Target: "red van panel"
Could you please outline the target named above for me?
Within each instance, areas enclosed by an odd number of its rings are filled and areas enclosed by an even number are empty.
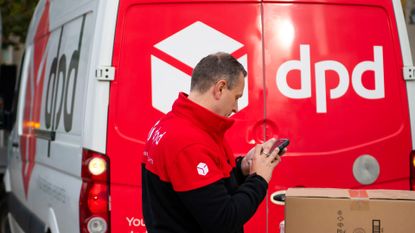
[[[372,5],[307,3],[287,4],[264,3],[264,41],[266,92],[266,119],[273,123],[276,129],[272,134],[291,139],[291,143],[281,165],[276,170],[269,190],[270,194],[293,186],[359,188],[364,186],[356,180],[353,174],[355,160],[365,155],[371,155],[378,163],[380,172],[376,180],[364,188],[409,189],[409,156],[411,149],[409,116],[405,85],[402,75],[402,58],[391,1],[376,1],[377,6]],[[269,208],[269,232],[276,232],[280,221],[283,220],[283,207],[270,203]]]
[[[118,20],[113,63],[116,68],[116,78],[111,84],[108,138],[108,155],[111,161],[111,224],[117,232],[145,232],[142,225],[140,164],[143,147],[148,131],[159,118],[170,109],[171,101],[177,98],[179,91],[189,92],[191,72],[196,62],[209,53],[223,51],[231,53],[245,65],[248,71],[247,85],[252,92],[247,94],[245,107],[232,117],[238,119],[233,131],[229,133],[235,153],[240,154],[245,153],[252,147],[251,143],[256,140],[263,141],[263,120],[264,112],[262,54],[262,33],[260,13],[260,4],[253,3],[177,4],[130,4],[122,3],[120,7]],[[262,208],[256,220],[255,228],[265,233],[265,208]]]
[[[283,217],[283,206],[274,204],[271,196],[290,187],[299,186],[311,187],[376,188],[409,189],[410,126],[405,84],[402,75],[402,59],[391,1],[367,1],[364,5],[359,1],[339,1],[317,1],[241,2],[200,2],[175,4],[132,2],[121,1],[117,23],[113,63],[116,69],[116,78],[111,84],[107,153],[110,158],[111,170],[111,224],[113,232],[145,232],[141,209],[141,177],[140,165],[143,146],[149,129],[169,108],[179,91],[188,92],[191,72],[196,62],[205,55],[219,50],[231,53],[245,65],[248,71],[246,100],[242,101],[241,111],[232,116],[238,121],[227,134],[236,156],[245,153],[255,144],[273,136],[290,138],[291,143],[269,186],[269,194],[255,215],[246,226],[246,232],[279,232],[278,227]],[[356,160],[366,156],[373,158],[370,166],[378,165],[379,175],[365,185],[358,182],[353,172]]]

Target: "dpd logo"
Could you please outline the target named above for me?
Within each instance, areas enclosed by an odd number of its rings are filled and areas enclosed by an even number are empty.
[[[151,71],[152,93],[152,106],[163,113],[167,113],[180,92],[189,93],[191,77],[191,72],[196,65],[198,61],[209,54],[214,53],[219,51],[226,52],[231,54],[244,46],[244,45],[226,35],[199,21],[197,21],[153,46],[162,52],[161,55],[151,55]],[[248,105],[248,76],[245,80],[245,89],[243,95],[238,104],[240,110],[244,108]],[[245,54],[237,58],[240,63],[247,69],[247,55]]]
[[[327,113],[327,101],[343,97],[351,86],[357,95],[364,99],[381,99],[385,97],[384,77],[383,56],[383,46],[373,46],[373,60],[364,60],[359,63],[349,72],[345,65],[338,61],[332,60],[325,60],[314,63],[315,77],[316,113]],[[310,98],[312,94],[311,85],[312,80],[311,69],[311,65],[310,45],[306,44],[300,44],[300,60],[289,60],[283,63],[277,70],[276,79],[277,87],[284,96],[294,99],[301,99]],[[288,85],[288,73],[294,70],[300,71],[301,85],[299,89],[293,88]],[[327,91],[326,84],[326,71],[332,71],[337,73],[339,81],[338,86]],[[363,84],[363,74],[366,72],[373,72],[373,77],[375,86],[374,89],[368,89]]]

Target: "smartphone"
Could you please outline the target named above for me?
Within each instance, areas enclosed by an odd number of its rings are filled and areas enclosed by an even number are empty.
[[[283,152],[284,148],[286,148],[289,144],[290,143],[289,139],[285,138],[280,138],[282,139],[277,139],[276,141],[271,148],[270,152],[271,151],[272,151],[276,148],[278,147],[279,149],[279,155]]]

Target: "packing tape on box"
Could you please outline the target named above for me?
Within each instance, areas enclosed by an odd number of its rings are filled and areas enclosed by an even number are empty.
[[[353,211],[367,211],[370,209],[369,200],[369,196],[366,190],[349,190],[349,195],[352,201],[351,202],[350,209]]]

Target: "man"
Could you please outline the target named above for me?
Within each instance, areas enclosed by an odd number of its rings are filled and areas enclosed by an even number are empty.
[[[238,233],[243,232],[243,226],[253,215],[266,194],[273,170],[280,161],[278,154],[279,150],[269,151],[275,139],[271,139],[262,145],[257,145],[244,157],[235,159],[230,147],[224,138],[224,132],[233,125],[233,120],[227,117],[238,110],[238,100],[242,95],[244,87],[244,78],[247,73],[241,64],[229,54],[223,53],[215,53],[204,58],[196,65],[192,75],[190,95],[180,93],[178,98],[172,106],[172,111],[159,120],[150,131],[144,151],[142,170],[142,181],[143,189],[142,200],[144,220],[149,233],[199,233],[203,232],[226,233]]]

